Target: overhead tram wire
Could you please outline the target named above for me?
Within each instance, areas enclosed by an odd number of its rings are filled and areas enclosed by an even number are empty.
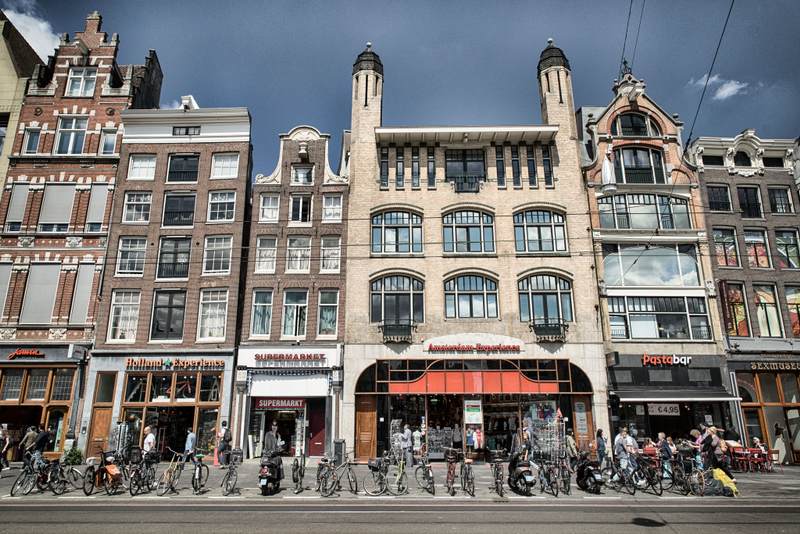
[[[623,68],[623,64],[627,42],[630,21],[632,9],[633,0],[630,0],[629,7],[628,15],[627,17],[625,33],[622,50],[618,68],[618,73],[617,77],[621,79]]]
[[[642,5],[640,13],[639,21],[637,29],[634,47],[631,61],[630,65],[632,70],[633,69],[636,58],[638,46],[640,31],[642,23],[643,15],[646,3],[646,0],[642,0]]]

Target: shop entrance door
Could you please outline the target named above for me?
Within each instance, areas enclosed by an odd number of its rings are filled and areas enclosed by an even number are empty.
[[[57,407],[59,408],[50,408],[48,411],[46,426],[52,428],[54,439],[48,446],[47,451],[52,452],[59,452],[62,450],[62,446],[66,431],[67,418],[68,408]]]
[[[156,438],[156,448],[161,452],[166,454],[165,458],[171,458],[171,454],[166,451],[167,447],[183,453],[189,428],[195,429],[196,435],[195,420],[195,407],[165,407],[153,408],[147,408],[146,425],[155,428]]]
[[[93,411],[90,429],[90,436],[86,452],[88,456],[95,456],[106,449],[108,442],[111,425],[112,411],[112,407],[105,407],[101,408],[95,407]]]
[[[356,433],[355,456],[361,460],[367,459],[375,454],[377,425],[376,406],[376,397],[373,395],[358,395],[356,398]]]

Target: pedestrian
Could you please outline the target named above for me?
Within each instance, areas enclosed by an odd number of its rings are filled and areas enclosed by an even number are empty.
[[[599,464],[600,469],[602,470],[606,461],[607,457],[607,439],[605,433],[602,429],[598,429],[596,434],[596,438],[595,442],[596,446],[597,460]]]
[[[573,429],[570,428],[566,430],[565,442],[566,448],[566,454],[569,464],[570,469],[574,471],[576,463],[577,463],[578,455],[577,445],[573,433]]]
[[[34,426],[29,426],[27,431],[20,443],[19,446],[20,451],[23,456],[28,450],[32,448],[38,434],[38,429]]]
[[[662,473],[664,479],[672,479],[672,465],[671,465],[673,454],[670,444],[664,432],[658,432],[658,438],[659,440],[657,444],[658,455],[662,464]]]
[[[697,468],[701,470],[703,469],[702,446],[703,436],[700,431],[696,429],[692,429],[690,432],[691,439],[689,442],[690,445],[695,452],[694,457]]]
[[[10,447],[11,441],[8,432],[6,428],[0,428],[0,469],[9,467],[8,457],[7,459],[8,450]]]
[[[413,451],[415,456],[420,456],[422,449],[422,441],[423,435],[421,430],[418,426],[412,433]]]
[[[155,450],[156,439],[151,427],[147,425],[144,429],[144,435],[145,435],[142,448],[145,453],[148,453]]]
[[[401,449],[405,459],[405,467],[408,468],[413,466],[412,441],[412,431],[410,430],[410,426],[406,423],[403,428],[403,430],[400,443]]]
[[[217,448],[219,463],[222,465],[219,467],[224,468],[228,463],[228,458],[232,436],[230,430],[227,426],[227,421],[222,421],[220,432],[218,434],[218,441]]]
[[[196,434],[190,426],[187,430],[187,435],[184,448],[184,463],[190,459],[191,459],[194,464],[194,457],[196,441]]]
[[[458,423],[456,423],[453,429],[452,440],[452,444],[453,448],[458,449],[462,449],[462,431]]]
[[[614,440],[614,447],[613,451],[615,459],[619,462],[619,467],[620,471],[625,471],[629,470],[629,464],[628,429],[624,426],[620,428],[618,433]],[[613,479],[615,481],[619,479],[619,473],[615,473]]]
[[[273,420],[271,424],[271,429],[265,433],[262,445],[262,453],[269,452],[277,448],[281,440],[280,435],[278,431],[278,424],[276,420]]]
[[[731,479],[733,483],[737,482],[730,470],[729,465],[728,447],[726,441],[718,435],[718,429],[712,425],[709,429],[709,434],[711,437],[711,451],[709,455],[710,465],[714,468],[720,469]]]

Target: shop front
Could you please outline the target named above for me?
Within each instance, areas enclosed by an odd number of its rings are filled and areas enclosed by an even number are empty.
[[[305,454],[309,456],[321,456],[331,450],[337,409],[338,390],[335,378],[340,369],[340,346],[293,347],[283,346],[261,347],[240,347],[238,357],[238,366],[242,389],[245,393],[238,401],[242,406],[237,412],[242,418],[237,427],[243,435],[241,441],[248,457],[260,457],[265,433],[271,430],[273,423],[277,425],[277,432],[285,443],[287,455]]]
[[[143,427],[150,426],[156,436],[156,448],[163,453],[169,448],[182,452],[189,428],[197,435],[197,448],[213,452],[217,432],[222,421],[228,419],[233,371],[233,355],[229,353],[186,355],[162,355],[93,355],[90,376],[87,386],[86,416],[82,422],[83,445],[88,455],[95,455],[99,449],[115,449],[131,443],[140,444],[143,438]]]
[[[702,424],[709,426],[713,424],[724,429],[736,428],[731,415],[731,405],[736,399],[725,387],[727,379],[724,359],[718,355],[628,354],[613,353],[608,355],[609,365],[608,374],[611,417],[614,434],[619,426],[627,426],[631,434],[641,442],[647,437],[656,440],[659,431],[674,438],[687,437],[690,431]]]
[[[54,438],[49,447],[50,456],[60,455],[74,430],[74,413],[78,406],[80,397],[79,376],[80,367],[84,362],[85,348],[76,346],[13,346],[5,345],[0,348],[2,355],[0,359],[0,424],[5,424],[12,442],[19,443],[28,427],[34,425],[52,428]],[[21,455],[15,446],[8,460],[19,460]]]
[[[755,355],[753,360],[729,360],[729,367],[735,373],[738,395],[741,399],[740,407],[744,430],[743,436],[749,444],[756,436],[771,449],[777,451],[778,459],[781,463],[800,463],[800,361],[792,359],[761,358]]]

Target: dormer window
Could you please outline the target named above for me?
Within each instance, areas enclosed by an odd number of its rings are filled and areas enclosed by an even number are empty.
[[[291,181],[292,185],[313,185],[313,165],[292,165],[292,172]]]
[[[734,165],[737,167],[751,167],[752,163],[750,158],[748,154],[742,151],[737,151],[734,156]]]
[[[97,72],[97,68],[72,68],[69,72],[66,90],[66,96],[71,97],[93,97],[96,83]]]
[[[649,137],[657,137],[661,136],[661,132],[655,121],[651,118],[645,115],[637,113],[624,113],[615,118],[611,127],[611,132],[613,136]]]
[[[173,126],[172,136],[193,136],[200,135],[200,126]]]

